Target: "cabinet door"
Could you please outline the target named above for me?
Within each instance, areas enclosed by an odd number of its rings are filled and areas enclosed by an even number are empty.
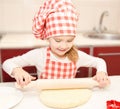
[[[83,77],[88,77],[89,73],[88,75],[89,71],[89,68],[84,67],[80,67],[77,71],[76,78]],[[86,47],[82,48],[77,48],[80,50],[88,54],[90,54],[90,48]]]
[[[106,61],[107,65],[108,74],[111,75],[120,75],[120,46],[116,46],[112,47],[95,47],[94,50],[94,56],[97,56],[104,59]]]
[[[27,52],[28,51],[32,49],[2,49],[1,52],[1,61],[2,63],[7,59],[20,55],[22,55],[22,54]],[[2,68],[2,81],[5,82],[15,81],[15,79],[10,77],[5,71],[4,72]],[[30,75],[36,75],[36,68],[33,66],[29,66],[31,67],[24,67],[24,69],[28,72],[32,74]]]

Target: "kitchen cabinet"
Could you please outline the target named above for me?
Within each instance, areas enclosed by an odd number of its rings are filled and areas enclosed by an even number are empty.
[[[80,67],[77,71],[76,78],[84,77],[88,77],[89,75],[89,68],[84,67]],[[90,48],[88,47],[79,47],[78,49],[85,52],[85,53],[90,54]]]
[[[108,74],[111,75],[120,75],[120,46],[110,46],[108,47],[94,47],[94,50],[93,55],[104,59],[106,61],[107,65]],[[94,69],[93,72],[93,76],[95,72],[95,71]]]
[[[26,52],[30,50],[31,50],[31,48],[29,49],[25,49],[21,48],[23,49],[1,49],[1,65],[6,59],[11,58],[15,56],[21,55]],[[2,68],[2,73],[1,77],[2,75],[2,80],[0,80],[4,82],[15,81],[15,79],[10,77],[5,71],[4,72]],[[36,68],[33,66],[29,66],[31,67],[24,67],[24,69],[32,75],[35,75],[36,77]]]
[[[92,46],[84,48],[80,48],[78,49],[82,50],[87,53],[94,56],[99,57],[105,60],[106,61],[108,74],[111,76],[114,75],[120,75],[120,64],[119,66],[120,60],[120,46],[98,46],[99,47],[94,46],[90,47]],[[83,77],[94,76],[96,73],[96,69],[94,68],[87,68],[83,67],[78,69],[76,77]]]

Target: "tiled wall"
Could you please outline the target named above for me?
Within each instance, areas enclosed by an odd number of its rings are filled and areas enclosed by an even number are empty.
[[[78,30],[82,32],[83,31],[93,30],[93,27],[98,27],[100,17],[101,13],[105,11],[109,11],[109,16],[106,16],[103,21],[103,23],[109,30],[120,31],[120,0],[72,0],[76,7],[80,15],[79,14]],[[13,31],[11,32],[18,31],[25,31],[23,32],[29,31],[31,32],[32,23],[32,19],[35,13],[39,8],[39,7],[43,2],[45,0],[0,0],[0,31],[6,31],[8,32]]]

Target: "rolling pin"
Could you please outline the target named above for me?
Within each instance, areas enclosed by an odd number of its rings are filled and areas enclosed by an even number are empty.
[[[30,88],[34,87],[41,90],[46,89],[66,89],[85,88],[90,89],[96,87],[100,86],[99,85],[98,82],[94,80],[91,78],[75,78],[71,79],[38,79],[35,81],[30,81],[32,82],[27,85],[23,87],[22,87],[16,83],[15,84],[16,88],[20,88],[18,89],[24,88],[22,89]]]

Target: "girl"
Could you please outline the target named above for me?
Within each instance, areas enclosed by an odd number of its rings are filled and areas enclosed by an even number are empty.
[[[36,66],[37,70],[38,78],[42,78],[46,79],[53,78],[74,78],[79,67],[93,67],[97,69],[96,75],[92,78],[99,82],[100,86],[100,87],[104,87],[110,83],[110,81],[108,77],[106,68],[106,64],[104,60],[96,57],[91,56],[81,51],[79,51],[73,46],[75,35],[76,37],[76,27],[78,19],[75,8],[74,7],[70,0],[47,0],[40,8],[39,12],[36,15],[33,20],[33,27],[32,27],[35,37],[39,38],[44,40],[44,39],[48,40],[49,44],[49,47],[37,48],[39,49],[32,50],[23,55],[19,56],[6,60],[3,64],[3,69],[10,75],[15,78],[18,84],[22,86],[26,85],[36,78],[32,76],[27,72],[22,69],[22,67],[27,66],[33,65]]]

